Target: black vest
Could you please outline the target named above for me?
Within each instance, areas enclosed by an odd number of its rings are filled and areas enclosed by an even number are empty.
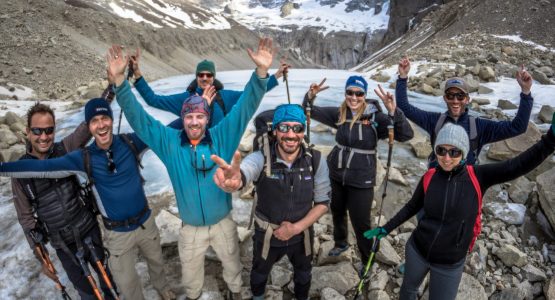
[[[320,152],[315,150],[308,151],[302,146],[300,156],[294,161],[290,169],[283,163],[277,161],[275,141],[271,146],[271,175],[267,176],[265,170],[262,171],[256,184],[257,202],[255,213],[260,218],[271,223],[279,225],[282,221],[296,222],[306,216],[313,206],[314,190],[314,176],[321,156]],[[272,237],[271,242],[271,246],[282,246],[303,241],[303,234],[301,233],[284,242]],[[264,241],[264,233],[266,232],[257,226],[255,233],[255,238],[260,241]],[[311,226],[311,236],[313,235]]]
[[[57,179],[36,179],[28,178],[16,179],[23,189],[33,207],[35,216],[40,224],[44,226],[54,248],[62,248],[64,243],[68,245],[76,242],[76,237],[80,240],[97,224],[94,215],[91,210],[89,201],[84,198],[81,192],[81,187],[76,176],[68,176],[68,177]],[[47,159],[64,156],[67,152],[62,143],[59,142],[54,144],[53,148]],[[37,159],[27,153],[19,159]]]

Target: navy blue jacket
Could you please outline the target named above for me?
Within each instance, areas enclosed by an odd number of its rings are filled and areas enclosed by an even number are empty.
[[[476,118],[476,126],[478,138],[478,147],[476,152],[478,155],[485,144],[496,142],[522,134],[526,131],[530,116],[533,104],[533,99],[531,94],[527,95],[520,93],[520,104],[515,118],[511,121],[494,121],[481,118]],[[437,112],[430,112],[419,109],[408,102],[407,91],[407,78],[398,78],[395,91],[397,104],[397,107],[401,109],[407,118],[415,123],[422,128],[432,136],[437,122],[441,114]],[[464,128],[470,136],[470,128],[468,110],[456,120],[448,116],[445,122],[449,122],[460,125]],[[466,159],[468,164],[475,164],[476,158],[470,150]]]

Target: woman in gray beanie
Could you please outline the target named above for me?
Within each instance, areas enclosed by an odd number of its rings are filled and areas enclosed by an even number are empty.
[[[444,300],[455,299],[462,274],[467,253],[471,251],[475,241],[481,230],[481,209],[482,195],[493,185],[512,180],[533,170],[555,151],[555,113],[550,130],[534,145],[516,157],[503,162],[473,166],[466,164],[464,159],[469,151],[469,138],[463,127],[449,123],[445,125],[438,134],[434,149],[440,165],[427,171],[420,181],[410,201],[385,225],[365,232],[364,236],[369,239],[375,238],[380,239],[423,209],[424,215],[405,246],[405,273],[399,299],[417,299],[418,289],[426,275],[430,271],[429,294],[431,300],[439,299]]]

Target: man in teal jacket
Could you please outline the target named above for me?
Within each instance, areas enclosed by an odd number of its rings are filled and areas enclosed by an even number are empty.
[[[193,300],[201,296],[204,276],[204,259],[206,250],[211,246],[223,264],[223,277],[232,293],[233,299],[241,299],[240,293],[242,284],[236,223],[231,219],[230,212],[232,208],[231,196],[217,187],[212,178],[217,168],[210,158],[213,153],[226,160],[230,161],[251,118],[258,107],[266,91],[268,77],[267,73],[273,59],[274,49],[270,38],[261,39],[257,51],[248,50],[249,55],[257,67],[236,104],[225,118],[217,125],[211,128],[207,127],[210,115],[207,100],[212,100],[215,93],[204,93],[203,98],[197,95],[190,96],[183,104],[181,115],[184,126],[183,131],[167,127],[148,114],[136,99],[129,84],[125,79],[124,72],[128,62],[128,57],[123,55],[120,46],[113,46],[108,56],[108,72],[115,78],[116,88],[116,97],[135,133],[155,152],[167,168],[175,193],[180,216],[184,225],[180,231],[179,242],[179,250],[182,266],[182,277],[187,297]]]

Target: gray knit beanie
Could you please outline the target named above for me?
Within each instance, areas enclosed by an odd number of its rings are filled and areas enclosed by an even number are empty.
[[[465,159],[468,154],[469,150],[469,139],[468,135],[466,131],[462,126],[456,125],[452,123],[446,123],[440,130],[436,138],[434,148],[438,145],[450,145],[455,147],[463,151],[462,158]]]

